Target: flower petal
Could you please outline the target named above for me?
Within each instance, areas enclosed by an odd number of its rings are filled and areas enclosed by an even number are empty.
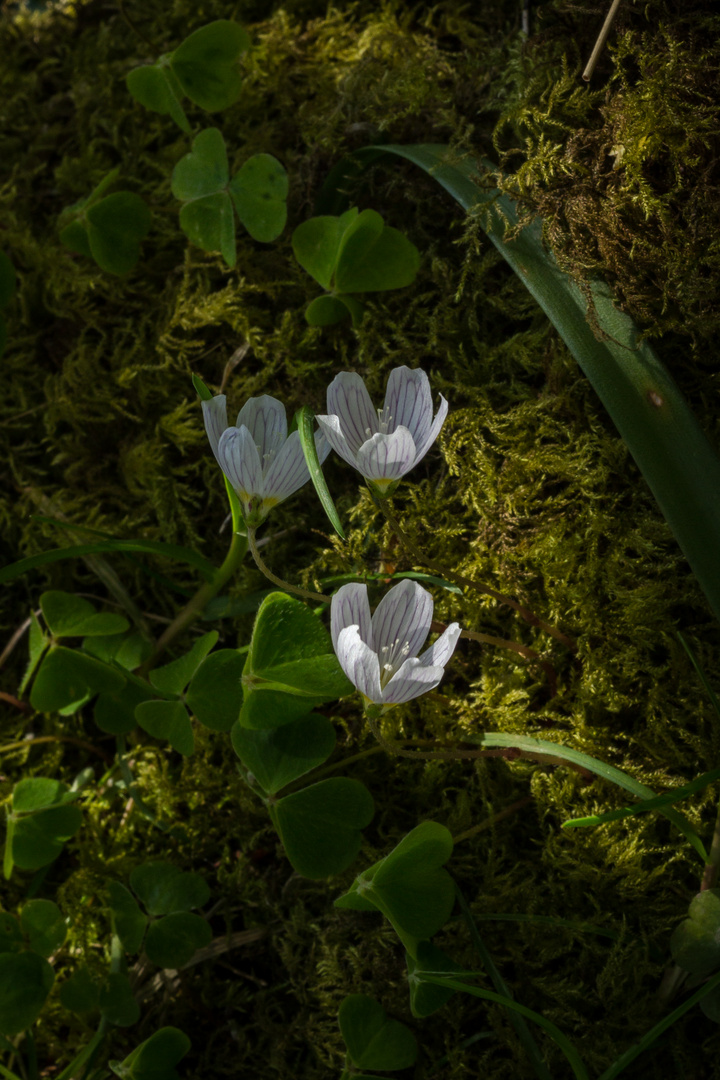
[[[362,378],[355,372],[341,372],[334,379],[327,390],[327,404],[328,414],[338,416],[341,430],[351,451],[356,453],[371,434],[378,432],[378,417]]]
[[[205,427],[214,455],[218,461],[218,443],[223,432],[228,426],[227,418],[226,395],[215,395],[211,399],[202,401],[202,408]]]
[[[440,404],[438,412],[423,441],[416,448],[416,453],[415,460],[413,464],[417,464],[426,453],[437,438],[446,418],[448,411],[448,401],[440,394]]]
[[[356,456],[350,448],[341,430],[340,419],[334,415],[317,415],[316,419],[330,447],[342,458],[357,469]]]
[[[228,427],[219,439],[218,460],[226,476],[237,493],[242,497],[250,498],[254,495],[263,495],[262,472],[258,450],[251,434],[246,427]]]
[[[361,446],[357,453],[356,467],[368,479],[377,481],[398,479],[410,470],[415,463],[416,453],[415,445],[409,431],[401,425],[391,434],[375,434]]]
[[[280,502],[299,489],[311,478],[300,442],[299,434],[296,429],[287,439],[265,473],[264,478],[264,497]],[[316,450],[321,464],[329,454],[330,447],[322,433],[318,431],[314,435]]]
[[[372,617],[373,644],[383,666],[389,664],[393,667],[398,667],[406,657],[415,657],[424,644],[429,632],[433,613],[433,600],[431,594],[416,582],[406,579],[389,590],[380,602]]]
[[[461,629],[458,623],[451,623],[438,638],[419,658],[419,664],[428,667],[444,667],[449,661],[454,651],[461,634]]]
[[[338,659],[345,674],[360,692],[373,703],[382,704],[383,694],[380,685],[380,678],[378,658],[375,652],[361,639],[358,626],[352,625],[340,631],[336,648]]]
[[[385,687],[383,700],[385,704],[399,704],[410,700],[436,687],[440,682],[444,673],[444,667],[430,667],[422,666],[416,658],[408,658]]]
[[[413,369],[404,366],[393,369],[388,380],[385,400],[384,415],[390,424],[389,430],[393,431],[401,425],[409,430],[416,447],[422,445],[430,430],[433,413],[432,397],[428,375],[421,369]]]
[[[264,497],[282,501],[308,481],[310,477],[300,442],[299,432],[295,431],[287,439],[267,469],[263,479],[264,489]]]
[[[279,450],[287,436],[287,422],[285,408],[281,402],[267,394],[248,399],[238,415],[236,426],[239,428],[244,425],[250,433],[258,449],[261,462],[264,468],[268,456]]]
[[[347,627],[354,625],[358,626],[360,638],[374,651],[371,617],[366,584],[351,583],[341,587],[332,597],[331,606],[331,633],[333,646],[336,651],[340,632]]]

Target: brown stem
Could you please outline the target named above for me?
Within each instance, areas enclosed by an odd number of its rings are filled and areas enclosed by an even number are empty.
[[[22,740],[0,746],[1,753],[6,753],[12,750],[24,748],[30,748],[36,744],[50,742],[64,742],[76,745],[101,757],[110,765],[113,759],[109,754],[86,741],[69,736],[56,736],[40,736],[29,739]]]
[[[531,804],[535,801],[533,796],[525,796],[489,818],[485,819],[473,827],[453,838],[454,845],[459,843],[493,827],[498,822],[512,815],[526,806]]]
[[[534,650],[510,639],[503,639],[468,630],[462,629],[460,636],[469,639],[507,649],[513,651],[531,661],[537,663],[541,666],[547,677],[551,696],[557,696],[557,674],[552,664],[543,658]],[[434,619],[431,623],[431,629],[436,632],[442,632],[447,628],[447,624]]]
[[[542,620],[529,609],[507,596],[481,583],[473,581],[454,571],[448,571],[425,555],[406,534],[386,499],[376,496],[376,501],[402,544],[406,549],[421,565],[425,565],[436,573],[458,585],[492,597],[502,604],[509,606],[531,625],[536,626],[555,638],[571,650],[576,651],[577,646],[573,641],[556,628]]]
[[[247,532],[248,545],[254,560],[259,570],[274,584],[284,591],[299,596],[304,599],[327,604],[331,603],[332,597],[292,585],[275,575],[264,562],[259,552],[255,536],[256,529],[248,527]]]
[[[621,0],[613,0],[587,64],[582,74],[583,81],[589,81],[594,71],[601,53],[604,47]]]

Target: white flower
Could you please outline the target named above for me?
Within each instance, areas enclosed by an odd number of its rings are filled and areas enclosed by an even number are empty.
[[[366,584],[343,585],[332,597],[331,612],[331,630],[333,645],[343,671],[368,702],[387,707],[411,700],[439,684],[461,633],[459,625],[454,623],[418,658],[417,654],[424,644],[429,633],[433,612],[433,600],[431,594],[416,582],[405,580],[388,591],[371,617]]]
[[[447,415],[448,403],[442,396],[438,412],[433,421],[432,397],[428,377],[424,371],[403,366],[393,370],[389,377],[383,409],[376,411],[361,377],[357,373],[342,372],[334,379],[327,391],[327,414],[316,417],[330,445],[346,461],[358,469],[368,482],[383,494],[421,460],[437,437]]]
[[[263,520],[272,508],[292,494],[308,481],[310,477],[297,430],[288,437],[285,408],[276,398],[266,395],[249,399],[240,411],[235,426],[228,426],[225,394],[202,402],[203,414],[207,434],[217,461],[240,500],[247,523],[254,527]],[[315,435],[315,443],[320,461],[324,461],[331,449],[319,430]]]

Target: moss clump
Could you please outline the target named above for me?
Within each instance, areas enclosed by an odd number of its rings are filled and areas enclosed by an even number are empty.
[[[290,231],[309,215],[328,168],[344,153],[384,135],[395,142],[451,142],[461,151],[507,151],[508,189],[546,217],[548,242],[578,277],[602,271],[679,376],[708,431],[717,424],[711,365],[720,334],[710,297],[717,284],[713,4],[628,6],[590,90],[577,77],[598,28],[576,5],[544,4],[528,41],[506,5],[375,3],[240,3],[233,15],[249,24],[253,40],[242,101],[217,117],[236,169],[248,155],[267,150],[282,160],[291,177],[289,230],[274,246],[257,245],[240,232],[237,269],[187,245],[178,225],[168,177],[188,143],[169,121],[135,106],[123,86],[125,71],[154,55],[117,12],[94,0],[33,15],[14,11],[0,21],[0,135],[2,244],[19,270],[0,411],[0,549],[6,562],[84,537],[83,527],[192,545],[219,564],[227,544],[221,478],[207,447],[189,377],[193,370],[218,389],[228,360],[241,355],[227,382],[232,407],[259,392],[322,409],[326,384],[339,369],[358,369],[379,402],[388,372],[397,365],[423,366],[452,405],[440,443],[400,490],[395,508],[433,559],[515,596],[577,640],[577,658],[493,601],[436,590],[437,616],[535,648],[553,663],[559,681],[554,698],[541,671],[508,652],[464,641],[439,691],[386,716],[386,736],[463,741],[488,728],[568,742],[661,789],[717,764],[718,725],[675,634],[680,629],[717,686],[720,634],[664,521],[590,387],[519,282],[431,179],[401,164],[367,176],[356,197],[410,237],[425,255],[414,287],[371,300],[362,327],[314,331],[302,319],[316,288],[291,258]],[[96,775],[83,801],[86,824],[36,889],[58,900],[71,921],[70,941],[56,962],[59,982],[83,953],[98,972],[106,962],[109,924],[102,883],[148,858],[168,857],[207,876],[218,904],[211,921],[217,939],[246,930],[250,938],[165,982],[134,972],[144,1009],[139,1026],[113,1033],[114,1058],[167,1022],[192,1031],[187,1077],[325,1077],[342,1062],[336,1007],[346,993],[368,992],[417,1029],[427,1067],[446,1056],[445,1076],[532,1077],[504,1011],[456,998],[445,1012],[418,1025],[409,1018],[401,949],[379,918],[334,910],[331,902],[362,863],[330,885],[294,877],[263,808],[238,777],[227,737],[199,732],[197,753],[185,761],[144,735],[131,740],[136,782],[151,809],[186,832],[173,848],[106,773],[113,750],[86,710],[71,717],[27,715],[5,701],[2,794],[22,775],[57,775],[70,782],[86,766]],[[360,859],[369,865],[421,819],[439,819],[457,835],[484,826],[457,846],[451,867],[476,912],[487,947],[517,997],[570,1033],[595,1075],[651,1026],[670,933],[698,884],[700,865],[664,818],[647,815],[597,830],[560,831],[562,820],[623,804],[616,789],[563,768],[520,761],[411,762],[376,751],[352,767],[377,800]],[[281,506],[267,525],[265,558],[289,580],[412,566],[347,466],[332,460],[326,474],[349,530],[347,546],[333,540],[310,491]],[[172,617],[197,582],[191,569],[160,559],[107,557],[53,565],[13,583],[5,592],[0,627],[8,639],[46,587],[72,588],[122,605],[135,600],[148,624]],[[56,238],[56,217],[114,166],[154,210],[154,226],[136,271],[119,281],[62,248]],[[664,1047],[633,1063],[634,1078],[709,1076],[718,1051],[717,1028],[693,1011],[666,1033]],[[165,52],[201,23],[229,14],[217,1],[152,3],[137,10],[138,27]],[[61,1069],[93,1032],[89,1020],[69,1019],[54,996],[37,1032],[42,1064]],[[343,755],[374,746],[353,701],[331,709]],[[464,923],[453,919],[437,939],[460,963],[478,967]],[[496,915],[551,916],[601,927],[612,937],[530,922],[492,921]],[[714,792],[694,798],[687,813],[704,836],[713,830]],[[218,622],[224,647],[248,642],[251,616]],[[248,563],[228,591],[237,598],[265,587],[264,578]],[[4,908],[21,905],[29,879],[17,874],[1,888]],[[17,648],[4,666],[2,690],[14,695],[24,663]],[[552,1076],[566,1075],[558,1049],[543,1041]],[[492,817],[530,795],[509,817]],[[28,733],[53,740],[28,747]]]

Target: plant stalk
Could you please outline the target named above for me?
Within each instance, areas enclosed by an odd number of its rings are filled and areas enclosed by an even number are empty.
[[[236,571],[247,551],[247,538],[234,528],[231,544],[226,558],[211,580],[204,583],[160,637],[152,654],[134,673],[140,677],[146,677],[147,673],[154,667],[170,645],[196,618]]]
[[[266,578],[282,590],[313,602],[320,602],[326,604],[331,603],[331,597],[295,586],[283,580],[273,573],[263,560],[259,552],[256,541],[256,529],[248,526],[247,533],[247,542],[256,565]]]

